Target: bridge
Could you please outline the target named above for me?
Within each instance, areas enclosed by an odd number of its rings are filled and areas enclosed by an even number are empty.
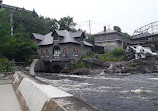
[[[158,21],[157,21],[150,23],[142,27],[141,27],[134,31],[132,38],[132,44],[134,45],[138,44],[146,47],[150,47],[152,51],[158,50]]]

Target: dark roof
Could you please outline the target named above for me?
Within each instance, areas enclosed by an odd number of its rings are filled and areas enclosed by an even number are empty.
[[[51,36],[52,34],[52,32],[49,33],[45,35],[38,34],[34,33],[32,34],[35,38],[35,39],[40,41],[38,42],[37,43],[38,46],[47,45],[53,44],[53,37]]]
[[[58,35],[63,37],[63,39],[58,43],[75,43],[79,44],[81,43],[74,38],[77,37],[81,37],[81,36],[83,32],[78,32],[80,31],[76,32],[70,32],[66,30],[54,30],[52,34],[52,37],[55,31]]]
[[[58,42],[61,43],[70,43],[81,44],[81,42],[77,41],[76,38],[78,38],[82,37],[83,32],[79,31],[75,32],[70,32],[66,30],[54,30],[54,31],[49,33],[45,35],[44,35],[33,33],[32,36],[34,36],[37,41],[38,39],[37,45],[41,46],[42,45],[48,45],[53,44],[53,35],[55,32],[59,35],[57,36],[63,37],[61,41]],[[92,47],[93,45],[85,41],[83,41],[83,43],[84,45]],[[83,36],[84,38],[84,35]]]
[[[44,35],[33,33],[32,34],[35,38],[35,39],[39,40],[43,40],[44,39]]]
[[[24,10],[29,12],[33,12],[32,11],[24,9],[25,8],[16,7],[18,6],[13,6],[5,4],[0,4],[2,6],[0,8],[9,8],[13,9]]]
[[[110,29],[105,30],[107,31],[103,31],[93,34],[92,35],[92,36],[101,35],[113,33],[116,33],[120,35],[122,34],[117,31]]]
[[[84,45],[88,46],[93,47],[93,45],[85,41],[83,41]]]

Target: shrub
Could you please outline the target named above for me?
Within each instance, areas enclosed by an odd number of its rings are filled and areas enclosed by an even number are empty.
[[[0,72],[10,72],[12,69],[13,63],[7,60],[9,59],[5,58],[0,58]]]
[[[115,57],[119,57],[124,55],[125,54],[125,50],[121,48],[116,48],[116,49],[112,51],[112,55]]]

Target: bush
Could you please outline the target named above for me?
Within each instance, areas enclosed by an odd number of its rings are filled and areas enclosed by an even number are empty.
[[[121,48],[116,48],[116,49],[112,51],[112,55],[115,57],[119,57],[124,55],[125,54],[125,50]]]
[[[10,72],[12,69],[13,63],[7,60],[9,59],[5,58],[0,58],[0,72]]]
[[[121,61],[122,60],[125,53],[124,49],[118,48],[116,49],[111,52],[106,52],[104,56],[99,58],[102,60],[107,61]]]

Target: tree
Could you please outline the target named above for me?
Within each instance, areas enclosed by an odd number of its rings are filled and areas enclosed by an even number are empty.
[[[61,18],[58,22],[59,26],[59,30],[65,30],[72,31],[76,31],[75,27],[76,25],[77,24],[73,21],[73,17],[70,17],[69,16]]]
[[[119,32],[121,32],[121,28],[118,26],[114,26],[113,29]]]
[[[131,36],[127,33],[122,32],[120,27],[118,26],[114,26],[113,29],[116,30],[116,31],[121,33],[123,37],[128,38],[126,39],[131,39]]]
[[[11,60],[11,59],[15,59],[15,61],[22,61],[27,62],[33,57],[31,56],[35,54],[34,53],[33,49],[38,47],[34,45],[30,39],[31,34],[34,33],[46,34],[55,29],[65,30],[72,31],[76,31],[75,27],[76,25],[73,20],[73,17],[65,17],[61,18],[58,22],[56,19],[51,19],[47,17],[45,18],[42,16],[38,16],[36,12],[34,11],[32,12],[24,10],[26,9],[21,10],[15,9],[9,10],[11,9],[7,9],[3,10],[0,10],[0,56],[2,56],[6,57]],[[11,24],[10,22],[10,13],[12,13],[13,17],[13,23]],[[14,29],[14,33],[12,37],[11,34],[11,26],[12,25]]]
[[[10,60],[13,59],[16,61],[21,61],[28,62],[30,58],[31,59],[33,54],[33,50],[31,49],[36,48],[36,47],[31,41],[29,38],[29,34],[25,31],[25,29],[22,24],[19,24],[20,27],[17,27],[15,31],[14,29],[14,35],[12,36],[10,35],[10,31],[11,25],[9,19],[7,10],[3,10],[1,11],[0,12],[0,22],[1,20],[0,25],[0,56],[6,57],[10,59]]]

